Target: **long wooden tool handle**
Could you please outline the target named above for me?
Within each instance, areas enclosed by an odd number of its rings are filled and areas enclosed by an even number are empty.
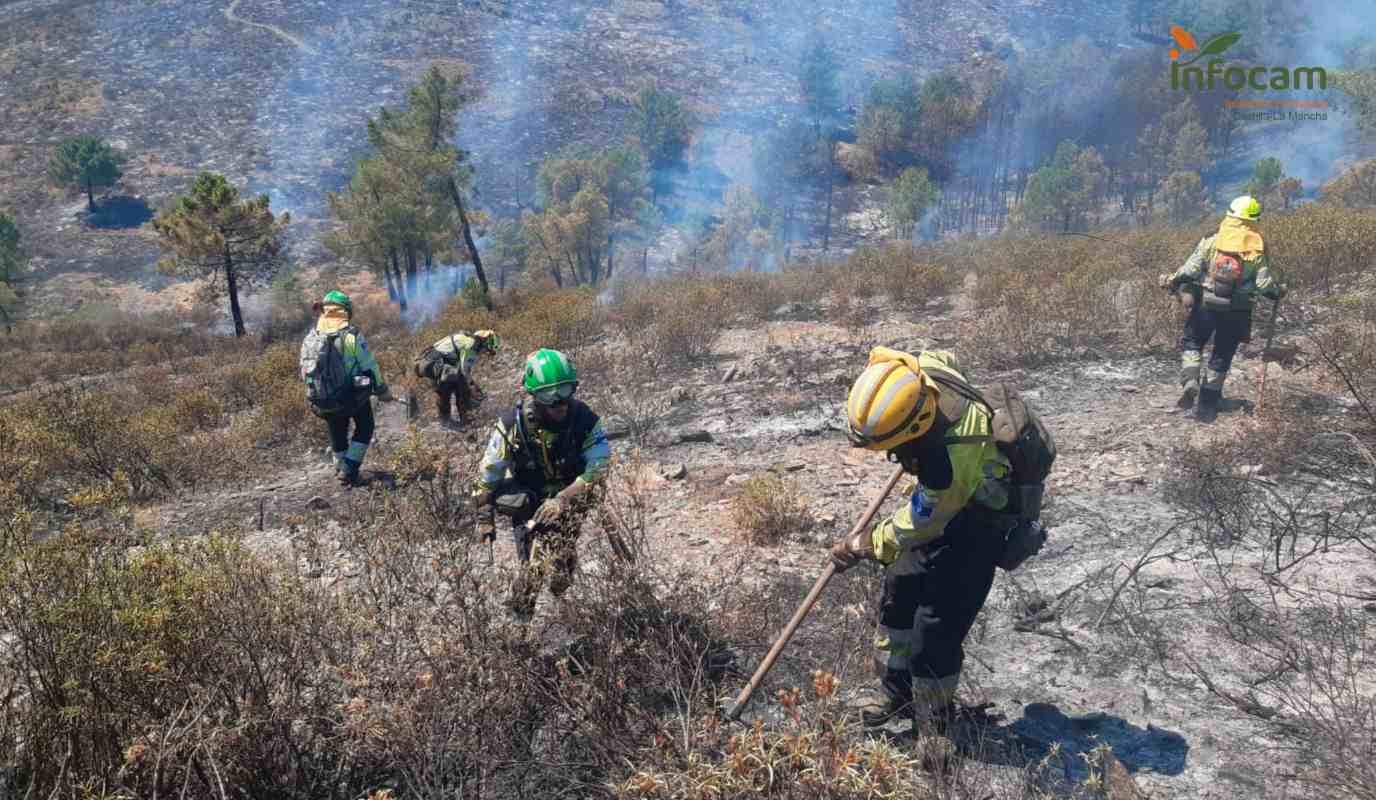
[[[1273,308],[1269,325],[1269,329],[1265,345],[1262,354],[1263,370],[1260,383],[1256,416],[1261,416],[1264,410],[1266,395],[1266,383],[1268,368],[1267,356],[1272,347],[1277,323],[1280,298],[1278,296],[1273,302]]]
[[[815,582],[807,596],[784,628],[746,686],[742,690],[727,713],[727,719],[733,720],[737,719],[747,703],[788,643],[802,621],[814,606],[828,582],[835,573],[835,565],[829,562],[823,572]],[[848,540],[868,527],[872,519],[904,473],[901,465],[895,471],[880,494],[874,498],[860,519],[847,535]]]

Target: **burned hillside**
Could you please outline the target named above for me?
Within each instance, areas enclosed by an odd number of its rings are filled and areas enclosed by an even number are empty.
[[[1312,0],[904,2],[384,2],[0,0],[0,261],[0,798],[89,798],[712,798],[1370,798],[1374,795],[1371,661],[1376,494],[1376,58],[1366,9]],[[1231,105],[1238,92],[1174,93],[1165,70],[1206,50],[1241,64],[1330,64],[1328,120],[1252,122]],[[734,704],[819,576],[827,584],[747,703]],[[1055,464],[1035,424],[1000,442],[1023,402],[1054,437]]]

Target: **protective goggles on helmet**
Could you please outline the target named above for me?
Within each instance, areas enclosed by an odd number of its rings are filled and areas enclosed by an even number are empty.
[[[573,395],[577,388],[577,383],[573,382],[543,388],[530,393],[537,404],[547,406],[559,405],[568,401]]]

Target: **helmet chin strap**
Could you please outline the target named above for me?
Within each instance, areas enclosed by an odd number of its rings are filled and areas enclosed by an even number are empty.
[[[567,412],[562,419],[557,420],[552,417],[544,406],[531,400],[530,404],[535,408],[536,415],[542,426],[549,430],[560,431],[566,427],[571,417]]]
[[[901,465],[904,472],[915,475],[919,474],[918,465],[918,447],[916,443],[919,439],[913,439],[886,452],[886,458],[889,462]]]

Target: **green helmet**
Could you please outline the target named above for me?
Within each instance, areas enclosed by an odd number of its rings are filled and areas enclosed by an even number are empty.
[[[343,306],[348,314],[352,316],[352,303],[350,298],[345,294],[338,290],[332,290],[324,296],[322,303],[327,304],[334,304]]]
[[[536,398],[538,402],[551,404],[569,398],[578,386],[576,371],[571,361],[561,352],[550,349],[540,349],[530,355],[526,360],[523,385],[525,390]]]

